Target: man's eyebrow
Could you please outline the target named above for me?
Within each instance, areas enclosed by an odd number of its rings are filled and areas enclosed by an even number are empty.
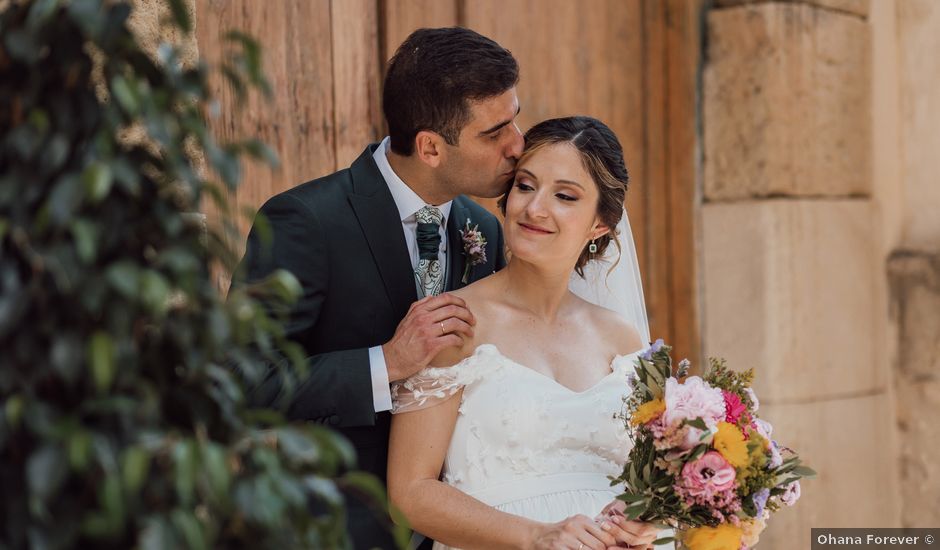
[[[521,112],[521,105],[519,105],[515,114],[513,118],[506,120],[502,121],[494,126],[486,130],[482,131],[477,135],[484,136],[499,131],[503,127],[507,125],[512,122],[515,117]]]

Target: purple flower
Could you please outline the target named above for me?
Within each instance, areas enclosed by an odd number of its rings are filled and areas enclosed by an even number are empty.
[[[770,490],[765,487],[754,494],[752,497],[757,512],[755,516],[759,518],[762,516],[763,512],[770,494]]]
[[[660,351],[665,344],[663,339],[657,339],[643,354],[642,356],[645,360],[650,361],[652,360],[652,355],[655,353]]]

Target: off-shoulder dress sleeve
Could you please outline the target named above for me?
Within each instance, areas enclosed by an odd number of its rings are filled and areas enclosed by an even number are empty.
[[[392,410],[393,414],[409,412],[423,409],[437,405],[446,401],[455,395],[460,389],[479,377],[482,373],[479,360],[482,350],[478,349],[473,354],[455,365],[448,367],[430,367],[422,370],[402,381],[394,382],[391,386]]]

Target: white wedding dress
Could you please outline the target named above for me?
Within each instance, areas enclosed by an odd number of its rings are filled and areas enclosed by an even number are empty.
[[[614,416],[621,412],[623,397],[631,392],[627,375],[634,370],[634,360],[639,351],[626,356],[615,356],[610,365],[611,372],[590,388],[578,393],[542,374],[505,357],[493,344],[483,344],[472,355],[453,367],[425,369],[402,383],[394,385],[392,393],[396,412],[405,412],[436,404],[464,388],[454,432],[446,454],[442,481],[501,511],[544,522],[556,522],[577,514],[594,517],[622,491],[620,486],[611,486],[609,476],[620,475],[632,444],[622,420]],[[450,548],[436,542],[435,550]]]

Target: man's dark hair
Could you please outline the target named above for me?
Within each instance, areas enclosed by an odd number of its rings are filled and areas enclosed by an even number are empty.
[[[449,145],[457,145],[460,132],[470,119],[470,101],[487,99],[504,93],[515,85],[519,78],[518,64],[510,52],[495,42],[471,30],[458,27],[416,30],[402,43],[389,63],[383,90],[383,108],[389,130],[391,149],[400,155],[411,155],[414,150],[414,139],[419,131],[428,130],[439,133]]]

